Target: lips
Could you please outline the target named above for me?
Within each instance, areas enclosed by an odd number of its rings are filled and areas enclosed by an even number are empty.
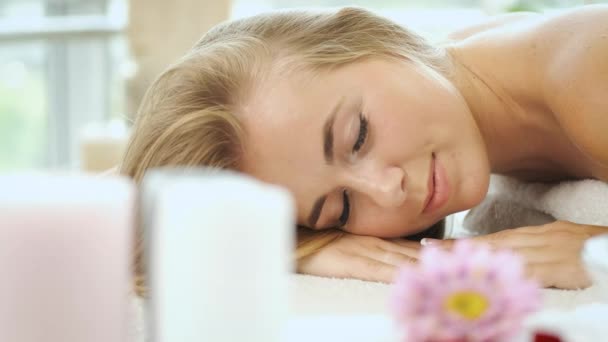
[[[428,189],[426,198],[423,205],[423,212],[425,212],[429,204],[433,198],[434,197],[435,189],[435,154],[433,153],[432,155],[430,169],[427,181],[427,189]]]
[[[428,194],[424,206],[423,213],[431,213],[439,209],[447,203],[451,194],[451,188],[447,173],[441,160],[433,153],[431,168],[429,173],[428,188]]]

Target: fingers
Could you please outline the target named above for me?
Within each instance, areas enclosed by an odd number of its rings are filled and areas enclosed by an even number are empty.
[[[565,275],[561,272],[558,264],[551,262],[547,262],[543,263],[528,263],[525,268],[525,276],[537,282],[541,287],[546,288],[557,287],[561,289],[575,289],[588,286],[586,285],[587,278],[581,279],[574,274],[570,275]]]
[[[519,255],[529,264],[541,264],[555,262],[567,262],[568,260],[567,256],[570,254],[566,253],[563,255],[556,255],[552,252],[547,252],[545,248],[531,247],[521,247],[513,250],[514,252]]]
[[[548,272],[548,268],[543,264],[536,263],[534,264],[527,264],[525,268],[525,276],[537,282],[541,287],[545,288],[553,286],[553,284],[550,280]]]
[[[418,259],[419,257],[421,247],[420,243],[401,239],[393,239],[395,240],[384,241],[378,246],[381,250],[386,251],[403,254],[409,257],[414,259]]]
[[[541,286],[546,288],[550,287],[573,290],[586,288],[593,284],[584,269],[574,263],[564,264],[561,262],[545,262],[543,263],[530,263],[526,265],[526,276],[538,282]]]
[[[391,264],[380,261],[375,259],[363,257],[354,257],[351,263],[345,271],[345,277],[369,281],[378,281],[388,283],[392,283],[396,277],[397,267]]]
[[[514,249],[539,247],[546,244],[545,237],[539,234],[532,234],[528,231],[522,232],[517,229],[514,229],[481,236],[466,238],[468,240],[474,243],[481,243],[485,244],[494,250],[499,249]],[[420,242],[424,246],[435,246],[448,249],[452,248],[457,239],[438,240],[425,238]]]
[[[401,266],[405,264],[411,264],[416,263],[417,259],[411,257],[397,252],[384,251],[379,254],[376,259],[384,263],[392,265],[397,267]]]

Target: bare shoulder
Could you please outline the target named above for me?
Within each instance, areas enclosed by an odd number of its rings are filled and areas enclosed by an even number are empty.
[[[538,66],[542,68],[543,80],[543,98],[569,138],[581,151],[598,163],[608,166],[608,103],[608,5],[595,5],[584,7],[547,18],[536,29],[533,35],[540,62]]]
[[[476,34],[486,32],[493,29],[497,29],[514,23],[539,17],[540,15],[533,12],[518,12],[516,13],[512,13],[499,15],[488,18],[487,20],[464,27],[452,32],[448,36],[449,39],[457,41],[468,38]]]

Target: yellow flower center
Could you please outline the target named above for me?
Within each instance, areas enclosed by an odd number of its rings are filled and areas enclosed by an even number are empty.
[[[489,305],[488,299],[478,292],[466,291],[454,293],[447,297],[444,303],[444,308],[448,311],[455,313],[468,320],[474,320],[480,318],[486,311]]]

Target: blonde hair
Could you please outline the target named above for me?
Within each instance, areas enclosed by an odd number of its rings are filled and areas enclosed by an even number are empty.
[[[138,111],[132,136],[119,171],[140,181],[148,169],[161,166],[209,167],[237,169],[243,152],[246,134],[239,117],[243,104],[249,101],[254,90],[271,71],[281,67],[284,72],[302,69],[313,71],[329,70],[370,57],[395,58],[426,66],[439,71],[443,66],[444,50],[427,44],[423,38],[387,19],[360,8],[345,8],[332,12],[289,11],[268,13],[221,24],[210,30],[184,57],[161,74],[149,88]],[[335,231],[314,232],[298,227],[298,245],[295,257],[300,260],[340,237],[342,233]],[[142,233],[138,232],[136,240],[136,273],[140,275],[139,282],[143,286],[143,269],[141,265]]]

